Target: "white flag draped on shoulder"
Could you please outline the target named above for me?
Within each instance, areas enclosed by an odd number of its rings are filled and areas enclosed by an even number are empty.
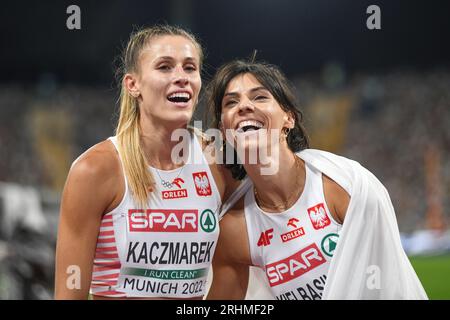
[[[331,262],[322,299],[427,299],[427,295],[402,247],[395,212],[387,190],[375,176],[357,162],[328,152],[312,149],[308,149],[297,153],[299,157],[332,179],[347,191],[351,198],[337,246]],[[256,286],[260,286],[259,290],[251,287],[245,299],[267,299],[268,289],[267,281],[262,281],[263,271],[252,267],[250,283],[255,285],[255,278],[259,279]],[[236,192],[232,200],[237,201],[251,186],[251,182],[247,179]],[[222,214],[232,206],[228,203]]]

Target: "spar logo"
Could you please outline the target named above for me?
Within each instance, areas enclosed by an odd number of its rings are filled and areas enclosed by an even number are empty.
[[[203,211],[200,218],[200,223],[202,230],[208,233],[212,232],[215,230],[217,222],[214,214],[211,209],[207,209]]]
[[[339,235],[335,233],[332,233],[328,234],[322,239],[321,246],[322,251],[327,255],[327,256],[332,257],[336,248],[339,237]]]
[[[265,266],[267,278],[268,278],[270,286],[273,287],[288,282],[305,274],[326,262],[326,260],[315,243],[314,243],[287,258]]]
[[[128,213],[129,231],[132,232],[198,232],[198,210],[190,210],[186,209],[182,210],[170,209],[149,209],[145,210],[139,209],[130,209]]]
[[[304,235],[305,233],[304,229],[303,227],[297,228],[297,224],[299,221],[299,220],[295,218],[292,218],[288,220],[287,226],[290,227],[288,226],[295,228],[295,229],[290,231],[286,233],[281,234],[281,238],[282,242],[287,242],[291,240],[295,239]]]
[[[325,208],[324,203],[320,203],[315,206],[307,209],[309,217],[314,228],[314,229],[318,230],[324,228],[329,225],[330,225],[331,222],[326,212]]]
[[[172,182],[170,187],[173,186],[177,186],[179,190],[170,190],[162,191],[162,199],[166,200],[169,199],[185,198],[188,196],[187,189],[183,189],[181,185],[185,182],[182,178],[176,177]]]
[[[197,193],[200,196],[210,196],[212,193],[210,183],[207,172],[195,172],[197,173],[193,173],[193,178]]]

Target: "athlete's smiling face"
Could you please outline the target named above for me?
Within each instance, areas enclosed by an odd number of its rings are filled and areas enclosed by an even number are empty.
[[[232,129],[234,132],[233,139],[238,142],[242,140],[237,137],[245,137],[244,141],[244,149],[258,145],[261,147],[257,138],[260,130],[264,130],[269,137],[274,133],[280,137],[284,128],[292,128],[294,125],[294,120],[292,116],[282,109],[280,105],[268,89],[267,89],[257,80],[255,76],[249,73],[245,73],[237,76],[230,81],[226,88],[222,102],[222,126],[224,130]]]
[[[200,65],[200,60],[199,51],[192,41],[182,36],[176,36],[169,35],[165,36],[160,36],[150,39],[149,44],[141,51],[139,59],[139,69],[137,74],[133,75],[134,83],[133,89],[139,92],[139,103],[141,115],[162,123],[167,122],[188,123],[192,116],[199,94],[201,88]]]

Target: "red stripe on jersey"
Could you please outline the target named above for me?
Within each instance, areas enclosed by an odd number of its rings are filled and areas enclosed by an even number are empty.
[[[115,239],[113,236],[112,238],[98,239],[97,242],[100,243],[115,243]]]
[[[101,227],[113,227],[113,222],[111,221],[105,221],[107,222],[102,222],[101,225]]]
[[[114,236],[114,230],[111,230],[107,231],[101,231],[99,234],[99,236]]]
[[[112,259],[119,258],[117,253],[105,254],[107,253],[98,253],[95,255],[95,259]]]
[[[111,261],[95,262],[95,259],[94,262],[95,266],[97,266],[108,267],[112,269],[119,268],[121,267],[121,265],[120,261]]]
[[[112,290],[110,291],[106,291],[96,292],[92,294],[94,295],[105,296],[109,296],[109,297],[113,296],[122,297],[126,297],[126,295],[122,292],[120,292]]]
[[[124,293],[113,290],[113,287],[116,286],[120,272],[121,265],[118,254],[118,250],[116,243],[113,221],[113,214],[109,214],[103,217],[101,224],[97,241],[96,251],[94,259],[93,271],[91,285],[91,289],[94,295],[116,297],[125,297]]]
[[[94,266],[94,273],[98,272],[109,271],[114,271],[119,272],[121,267],[121,265],[119,264],[115,265],[105,266]]]
[[[113,247],[98,247],[96,248],[96,252],[104,252],[106,251],[117,252],[117,247],[115,246],[111,246]]]
[[[117,285],[117,280],[113,281],[107,281],[103,279],[102,278],[101,283],[92,283],[91,287],[101,288],[102,287],[108,287]],[[94,279],[93,281],[95,281]]]
[[[99,279],[97,280],[108,279],[113,279],[118,278],[118,277],[120,273],[115,273],[113,274],[109,274],[97,276],[94,276],[93,279],[95,280]]]

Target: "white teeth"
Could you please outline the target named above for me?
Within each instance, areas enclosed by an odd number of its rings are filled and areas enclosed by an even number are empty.
[[[246,126],[254,126],[258,128],[262,128],[263,127],[263,123],[260,122],[255,120],[245,120],[243,121],[242,121],[238,124],[237,129],[238,131],[242,131],[242,128]]]
[[[178,93],[174,93],[168,96],[168,98],[183,98],[190,99],[190,94],[186,92],[182,92]]]

